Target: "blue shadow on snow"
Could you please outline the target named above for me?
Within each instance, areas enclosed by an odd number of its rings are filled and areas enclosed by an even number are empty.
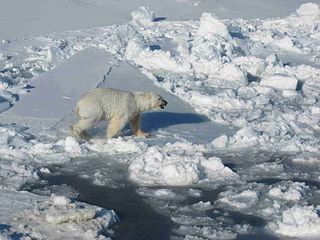
[[[204,122],[208,122],[209,120],[208,118],[199,114],[189,113],[164,112],[149,112],[142,114],[141,121],[142,127],[144,131],[155,131],[159,129],[168,127],[173,125],[184,124],[195,124]]]

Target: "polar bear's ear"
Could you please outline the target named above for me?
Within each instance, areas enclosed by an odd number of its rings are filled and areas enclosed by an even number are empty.
[[[138,95],[142,98],[150,98],[150,94],[147,92],[137,92]]]
[[[140,99],[146,103],[149,103],[151,99],[150,93],[146,92],[136,92],[136,93],[135,95]]]
[[[146,99],[149,99],[150,97],[150,93],[144,92],[139,93],[142,95],[140,96]]]

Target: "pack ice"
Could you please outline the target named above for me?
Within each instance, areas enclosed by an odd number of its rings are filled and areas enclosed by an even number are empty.
[[[283,235],[293,237],[314,237],[320,234],[319,215],[318,188],[319,174],[316,170],[320,155],[319,142],[320,118],[320,8],[318,3],[305,3],[289,16],[280,18],[246,20],[242,19],[220,19],[213,13],[203,13],[199,20],[181,21],[156,21],[154,12],[149,7],[141,7],[132,12],[132,21],[126,24],[74,31],[59,32],[36,37],[0,41],[0,110],[1,114],[0,139],[0,191],[1,207],[10,211],[0,211],[0,237],[8,240],[17,234],[39,239],[74,238],[104,239],[100,233],[116,221],[115,212],[86,204],[71,201],[65,196],[42,197],[21,191],[21,186],[38,180],[41,172],[50,172],[48,165],[70,163],[71,159],[81,156],[122,155],[129,172],[129,179],[140,186],[176,186],[221,188],[217,198],[207,203],[200,203],[192,207],[203,214],[214,208],[218,214],[218,208],[258,217],[267,223],[261,228],[274,235]],[[72,105],[81,92],[72,92],[73,88],[84,90],[98,86],[106,86],[113,81],[115,87],[134,86],[164,93],[171,99],[172,112],[182,107],[184,116],[204,116],[206,120],[161,125],[160,129],[149,129],[154,137],[146,140],[133,138],[126,131],[118,138],[107,140],[100,135],[103,127],[99,126],[92,130],[93,140],[79,142],[69,136],[68,125],[75,120]],[[215,222],[209,217],[190,218],[183,215],[169,217],[180,226],[176,232],[191,240],[193,236],[204,239],[235,238],[239,235],[250,232],[251,224],[236,225],[223,230],[222,222]],[[138,73],[134,76],[137,82],[118,81],[111,74],[117,70],[127,78],[133,77],[121,69],[123,62],[129,63]],[[201,134],[212,130],[213,125],[216,131],[231,128],[213,136]],[[170,191],[161,190],[150,195],[173,196]],[[43,104],[45,100],[36,92],[56,101]],[[195,219],[209,226],[205,228],[196,226]],[[18,214],[20,206],[25,198],[24,213]],[[204,131],[196,131],[201,121]],[[84,76],[90,76],[90,82],[84,81]],[[178,207],[185,215],[188,210]],[[226,164],[229,159],[234,166]],[[201,144],[194,139],[201,139]]]

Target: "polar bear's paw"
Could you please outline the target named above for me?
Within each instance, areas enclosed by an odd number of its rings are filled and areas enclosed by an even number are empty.
[[[87,141],[88,141],[92,138],[91,137],[86,131],[83,131],[80,136],[81,136],[81,138]]]
[[[138,130],[134,135],[138,137],[142,137],[147,138],[149,137],[149,134],[142,131],[143,130]]]
[[[72,136],[77,140],[81,140],[81,136],[79,132],[74,129],[74,125],[70,125],[72,126],[69,126],[70,131]]]
[[[75,125],[72,125],[68,128],[70,128],[71,134],[77,141],[78,139],[78,141],[83,139],[88,141],[89,139],[90,141],[90,135],[85,131],[79,132],[81,131],[77,130],[78,129],[73,126]]]

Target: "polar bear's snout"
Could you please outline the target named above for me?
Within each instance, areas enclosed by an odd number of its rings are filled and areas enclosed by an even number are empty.
[[[165,109],[163,108],[169,103],[161,97],[159,98],[160,102],[160,105],[159,105],[161,109]]]

